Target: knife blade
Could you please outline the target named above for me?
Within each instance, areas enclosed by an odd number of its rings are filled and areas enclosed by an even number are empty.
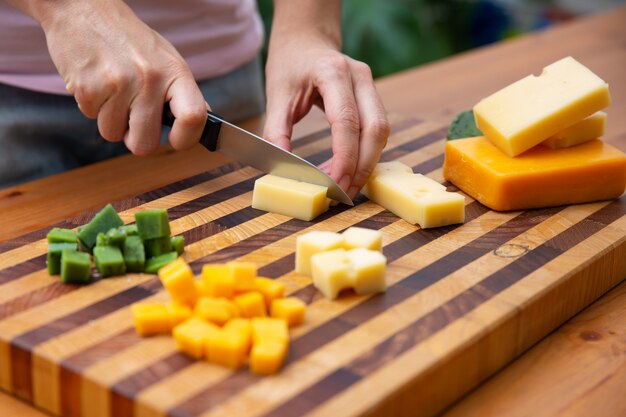
[[[327,187],[328,189],[327,196],[332,199],[351,206],[355,205],[345,192],[332,178],[308,161],[260,137],[225,120],[215,113],[207,112],[207,121],[201,137],[200,142],[205,148],[212,152],[217,151],[226,155],[233,159],[270,174]],[[175,119],[168,102],[164,105],[163,124],[172,128]]]

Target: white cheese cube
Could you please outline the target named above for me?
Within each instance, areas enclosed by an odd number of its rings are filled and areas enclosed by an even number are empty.
[[[255,182],[252,200],[252,207],[261,210],[293,217],[305,221],[309,221],[328,210],[330,201],[326,196],[327,191],[327,187],[322,186],[271,175],[266,175],[256,180]]]
[[[363,295],[386,291],[386,283],[385,279],[386,267],[386,259],[384,255],[378,251],[360,248],[347,251],[347,255],[351,262],[352,281],[352,286],[357,294]]]
[[[295,269],[298,273],[306,275],[311,275],[311,257],[317,253],[329,251],[343,247],[344,238],[341,234],[327,231],[312,231],[299,236],[296,240]]]
[[[337,249],[332,251],[317,253],[311,257],[312,278],[314,286],[326,297],[330,299],[335,299],[341,290],[353,287],[354,281],[354,277],[352,269],[352,262],[345,249]]]
[[[382,250],[382,233],[378,230],[376,230],[358,227],[350,227],[342,233],[344,240],[344,248],[347,250],[358,248],[362,248],[380,251]]]

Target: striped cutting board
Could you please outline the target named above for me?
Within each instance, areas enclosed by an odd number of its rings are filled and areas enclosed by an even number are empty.
[[[258,262],[261,274],[285,282],[288,292],[308,303],[307,323],[293,330],[289,356],[282,372],[274,377],[257,377],[244,368],[235,372],[178,354],[170,336],[139,338],[133,330],[129,305],[139,300],[162,300],[167,297],[155,275],[130,275],[102,280],[87,286],[64,285],[45,271],[45,235],[50,226],[0,244],[0,387],[52,413],[67,416],[103,417],[150,416],[287,416],[431,415],[449,404],[587,304],[626,277],[626,196],[614,201],[520,212],[496,213],[467,197],[466,224],[426,230],[410,225],[367,200],[359,199],[355,207],[337,206],[311,223],[251,209],[251,188],[259,172],[232,163],[179,182],[113,204],[127,223],[137,210],[148,208],[168,208],[174,234],[183,234],[188,243],[185,256],[197,273],[204,263],[237,259]],[[388,292],[370,297],[349,294],[334,302],[323,299],[312,286],[309,278],[293,273],[295,238],[310,230],[340,231],[354,225],[382,230],[388,264]],[[383,160],[399,160],[441,182],[445,126],[437,123],[397,118]],[[295,140],[294,149],[318,164],[329,157],[327,128]],[[56,224],[65,228],[87,223],[93,212]]]

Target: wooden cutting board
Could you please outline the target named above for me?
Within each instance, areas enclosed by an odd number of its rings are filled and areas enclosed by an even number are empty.
[[[441,409],[626,277],[626,199],[521,212],[497,213],[466,197],[466,224],[423,230],[407,223],[361,197],[354,208],[339,205],[310,223],[250,208],[252,185],[259,172],[230,163],[216,169],[113,204],[127,223],[136,211],[147,208],[168,208],[173,234],[182,234],[187,242],[185,257],[197,273],[204,263],[238,259],[257,262],[261,274],[285,282],[288,292],[308,303],[306,324],[292,330],[292,343],[285,367],[276,377],[253,376],[247,368],[233,371],[179,354],[171,337],[140,338],[134,332],[129,307],[132,302],[167,298],[156,276],[139,274],[101,280],[86,286],[64,285],[45,271],[45,235],[52,225],[0,244],[0,387],[50,412],[70,416],[286,416],[429,415]],[[293,272],[295,237],[310,230],[340,231],[354,225],[382,230],[388,265],[388,292],[370,297],[348,294],[336,301],[327,301],[312,287],[310,279]],[[382,160],[399,160],[441,182],[446,126],[438,123],[392,116],[393,133]],[[329,157],[329,132],[326,128],[295,140],[294,149],[316,164]],[[89,221],[93,212],[63,221],[56,226],[74,227]]]

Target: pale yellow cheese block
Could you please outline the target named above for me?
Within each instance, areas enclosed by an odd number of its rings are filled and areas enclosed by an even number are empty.
[[[566,57],[544,68],[540,76],[530,75],[504,88],[479,102],[473,109],[477,127],[502,151],[510,156],[515,156],[529,149],[562,130],[608,106],[611,100],[607,83],[572,57]]]
[[[353,226],[345,230],[342,234],[344,240],[343,247],[348,250],[358,248],[362,248],[380,251],[382,250],[382,233],[378,230],[356,227]]]
[[[353,288],[356,293],[362,295],[386,291],[385,273],[386,269],[386,259],[381,252],[360,248],[351,250],[339,249],[316,254],[311,258],[312,276],[313,284],[324,296],[330,299],[336,299],[342,289]]]
[[[393,169],[385,169],[388,163],[379,163],[374,175],[372,175],[361,192],[370,199],[410,223],[419,225],[423,228],[435,227],[464,222],[464,197],[460,194],[447,192],[445,186],[421,174],[413,174],[409,166],[409,171],[399,169],[399,162],[393,162]]]
[[[305,221],[309,221],[328,210],[330,201],[326,195],[327,191],[327,187],[294,180],[273,175],[266,175],[256,180],[255,182],[252,200],[252,207],[261,210],[293,217]]]
[[[567,128],[557,133],[543,142],[543,144],[553,149],[565,148],[577,145],[593,139],[599,138],[604,135],[607,116],[605,112],[599,111]]]
[[[344,237],[338,233],[326,231],[312,231],[297,237],[296,242],[295,267],[296,272],[306,275],[311,275],[311,257],[317,253],[329,251],[343,247],[344,243]]]

